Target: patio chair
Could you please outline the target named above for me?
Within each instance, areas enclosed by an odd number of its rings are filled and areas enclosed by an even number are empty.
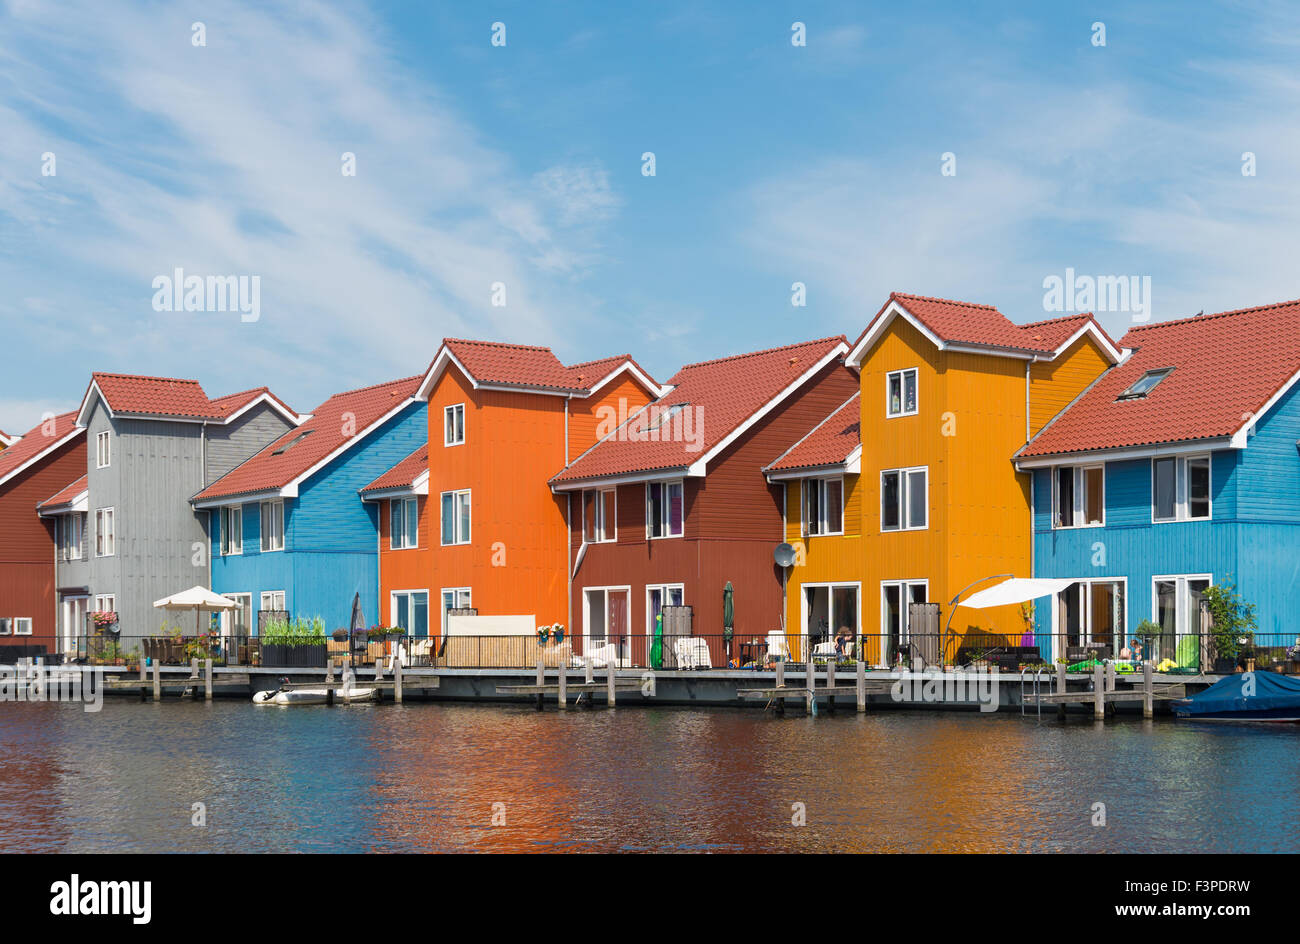
[[[679,638],[673,640],[673,647],[679,669],[712,669],[710,654],[705,640],[697,638]]]
[[[619,659],[617,648],[611,644],[607,644],[582,655],[574,655],[571,662],[572,667],[584,667],[589,663],[595,668],[605,668],[612,663],[617,667]]]
[[[789,661],[791,657],[789,650],[787,637],[782,630],[770,632],[767,636],[767,652],[766,657],[767,661]]]

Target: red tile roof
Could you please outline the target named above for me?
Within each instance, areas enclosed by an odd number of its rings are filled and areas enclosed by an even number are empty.
[[[194,380],[94,372],[91,381],[96,385],[112,412],[119,413],[205,419],[220,419],[224,417],[209,399],[198,382]]]
[[[1120,342],[1122,347],[1135,349],[1128,359],[1106,372],[1067,409],[1017,454],[1030,457],[1227,437],[1240,429],[1248,415],[1257,413],[1291,376],[1300,371],[1300,304],[1300,300],[1141,326],[1130,330]],[[1169,367],[1175,368],[1144,397],[1121,400],[1116,399],[1148,371]]]
[[[844,342],[843,335],[688,365],[667,382],[673,389],[587,451],[551,480],[557,484],[607,476],[684,468],[701,459],[776,396]],[[665,411],[674,406],[683,406],[682,419],[672,416],[665,420]]]
[[[655,379],[628,354],[603,358],[569,366],[563,365],[550,349],[545,347],[460,339],[444,339],[443,348],[458,361],[476,382],[543,389],[586,394],[596,384],[624,364],[630,364],[652,384],[656,384]]]
[[[860,445],[860,394],[856,393],[784,454],[765,468],[766,472],[800,469],[835,465],[845,462]]]
[[[0,483],[10,477],[26,464],[37,459],[53,448],[76,430],[75,423],[77,412],[73,411],[50,418],[26,433],[12,445],[0,452]]]
[[[855,348],[895,302],[919,321],[941,341],[995,347],[1037,353],[1052,353],[1073,334],[1090,321],[1113,347],[1112,341],[1090,313],[1076,314],[1020,325],[1014,323],[993,306],[893,292],[854,344]]]
[[[422,378],[416,376],[334,395],[319,406],[308,420],[288,432],[195,496],[196,501],[229,498],[283,488],[326,458],[414,395]]]
[[[78,496],[87,491],[88,485],[88,475],[83,475],[75,481],[66,486],[54,495],[37,505],[38,509],[49,509],[73,503]]]
[[[293,410],[270,391],[268,387],[264,386],[212,399],[211,404],[213,408],[223,419],[227,419],[260,397],[265,396],[287,414],[291,416],[296,416]]]
[[[0,445],[8,445],[13,441],[13,437],[8,434],[4,433],[4,431],[0,429]]]
[[[360,490],[362,494],[370,492],[392,489],[410,488],[421,475],[428,472],[429,448],[427,442],[400,462]]]

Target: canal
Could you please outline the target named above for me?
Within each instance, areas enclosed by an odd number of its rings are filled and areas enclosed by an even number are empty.
[[[1300,754],[1297,729],[1122,719],[1102,726],[1084,718],[1040,723],[1012,714],[900,711],[777,719],[754,710],[624,709],[538,713],[526,707],[446,704],[273,708],[232,701],[154,704],[110,698],[97,715],[68,704],[0,704],[0,852],[484,851],[1201,852],[1291,851],[1300,814]]]

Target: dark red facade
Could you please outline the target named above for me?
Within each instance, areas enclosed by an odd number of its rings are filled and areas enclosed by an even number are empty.
[[[84,433],[53,449],[0,485],[0,618],[31,618],[32,635],[0,635],[0,647],[25,649],[24,654],[37,654],[37,649],[52,653],[56,646],[55,542],[53,520],[39,517],[36,506],[86,474],[87,462],[85,438]],[[38,430],[28,435],[40,435]]]
[[[782,611],[781,573],[772,556],[784,533],[784,488],[768,483],[762,470],[858,390],[858,377],[839,362],[828,365],[708,463],[706,476],[683,476],[684,516],[682,537],[649,540],[646,535],[646,483],[639,482],[617,485],[616,538],[614,542],[588,544],[571,585],[572,629],[575,649],[580,649],[586,630],[585,593],[593,588],[612,588],[615,595],[626,591],[629,611],[626,649],[635,665],[646,665],[651,628],[648,624],[648,586],[681,584],[685,603],[693,607],[693,635],[707,638],[713,667],[744,659],[743,642],[764,640],[768,633],[779,629]],[[728,580],[733,586],[734,636],[729,655],[723,646],[723,593]],[[571,552],[575,561],[582,543],[581,493],[574,491],[570,519]]]

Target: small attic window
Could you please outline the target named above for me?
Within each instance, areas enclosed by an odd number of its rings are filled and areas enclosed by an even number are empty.
[[[1163,368],[1146,372],[1142,377],[1117,397],[1117,400],[1143,398],[1167,376],[1171,373],[1173,368]]]
[[[309,429],[302,432],[286,443],[273,451],[273,455],[281,455],[287,452],[294,446],[311,434],[315,430]]]
[[[690,403],[678,403],[670,406],[658,412],[644,428],[647,431],[657,429],[667,423],[674,417],[681,413]]]

